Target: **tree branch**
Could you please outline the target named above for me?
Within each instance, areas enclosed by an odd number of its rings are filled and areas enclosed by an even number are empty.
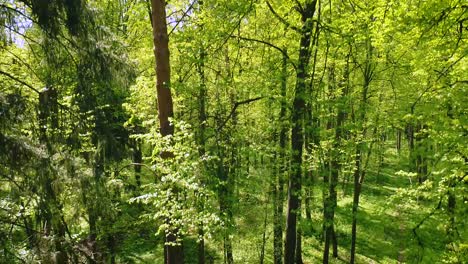
[[[193,7],[196,2],[197,4],[197,0],[194,0],[188,8],[183,14],[182,17],[178,20],[176,24],[169,33],[168,36],[169,37],[178,26],[184,19],[188,14],[188,13]]]
[[[9,78],[19,83],[20,83],[25,86],[32,90],[38,94],[40,94],[39,90],[38,90],[29,84],[10,74],[1,70],[0,69],[0,74],[1,74],[8,77]]]
[[[264,98],[263,95],[262,97],[258,97],[241,101],[235,103],[233,108],[228,116],[218,128],[218,131],[222,129],[232,117],[234,114],[238,106],[245,104],[247,104]]]
[[[295,63],[291,60],[286,51],[273,44],[262,40],[250,38],[240,36],[236,36],[232,35],[231,37],[233,38],[237,38],[242,40],[254,42],[260,43],[273,48],[277,50],[283,54],[291,64],[295,70],[296,68],[296,67]]]
[[[281,22],[288,28],[290,28],[296,31],[297,32],[302,33],[302,31],[298,28],[292,25],[277,13],[273,8],[269,2],[270,1],[266,1],[266,3],[269,9],[276,18]]]

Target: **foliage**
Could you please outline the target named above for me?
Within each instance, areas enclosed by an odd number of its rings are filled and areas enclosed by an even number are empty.
[[[184,248],[186,263],[197,263],[200,245],[204,245],[206,263],[278,263],[274,241],[282,241],[287,217],[285,205],[291,173],[297,171],[291,128],[304,128],[301,186],[297,194],[301,199],[297,235],[301,237],[303,263],[323,262],[328,227],[333,227],[339,257],[328,260],[332,263],[349,262],[353,222],[357,223],[356,263],[464,263],[468,261],[467,185],[468,87],[468,7],[463,1],[441,0],[416,1],[318,0],[312,20],[302,22],[305,7],[315,1],[241,0],[167,1],[168,25],[175,135],[164,137],[159,134],[150,1],[127,0],[85,1],[0,0],[0,263],[161,263],[164,237],[174,233]],[[295,117],[295,99],[304,99],[304,112]],[[302,80],[299,67],[306,57],[309,61]],[[310,48],[300,43],[302,36],[311,36]],[[313,23],[311,32],[300,31],[302,24]],[[297,83],[305,83],[305,90],[298,94]]]

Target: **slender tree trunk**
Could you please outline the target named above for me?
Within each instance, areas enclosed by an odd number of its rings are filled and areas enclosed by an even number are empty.
[[[351,251],[350,262],[351,264],[355,263],[355,253],[356,243],[357,221],[357,213],[359,202],[359,198],[361,186],[359,183],[360,176],[361,158],[361,152],[359,147],[358,145],[356,152],[355,168],[354,175],[354,190],[353,197],[352,218],[352,222],[351,245]]]
[[[134,141],[133,158],[133,162],[135,163],[134,167],[136,186],[137,192],[138,192],[141,186],[141,164],[143,160],[142,157],[141,144],[138,139],[135,139]]]
[[[311,36],[313,25],[312,19],[315,12],[317,0],[307,0],[303,7],[301,14],[302,27],[301,29],[302,33],[300,43],[299,60],[297,68],[295,94],[293,102],[292,117],[292,131],[291,135],[292,155],[292,172],[290,176],[288,190],[288,201],[285,248],[284,264],[294,264],[296,257],[295,253],[297,240],[297,218],[300,202],[301,183],[302,173],[302,158],[304,137],[303,128],[303,124],[305,105],[305,99],[307,71],[310,59],[310,52]]]
[[[302,212],[302,199],[299,199],[299,203],[297,215],[297,220],[299,224],[299,225],[297,228],[296,246],[295,259],[295,264],[303,264],[302,253],[302,232],[300,222],[301,224]]]
[[[168,119],[173,117],[173,108],[172,97],[170,87],[170,69],[169,40],[167,32],[165,3],[165,0],[152,0],[152,11],[153,31],[154,53],[156,61],[157,92],[158,104],[158,114],[160,126],[160,132],[162,136],[172,135],[174,131],[173,126]]]
[[[397,128],[396,144],[396,148],[398,153],[400,153],[401,149],[401,136],[402,134],[401,129]]]
[[[330,173],[329,190],[328,189],[329,198],[328,205],[329,207],[325,214],[327,218],[324,221],[327,227],[325,231],[325,243],[323,263],[328,263],[329,246],[331,242],[333,246],[333,257],[338,258],[338,243],[335,230],[334,221],[337,204],[337,191],[336,189],[339,181],[338,178],[341,168],[340,159],[340,153],[341,143],[343,139],[344,128],[343,128],[346,117],[347,99],[349,91],[349,59],[351,51],[348,54],[343,76],[338,85],[337,97],[335,101],[335,106],[337,110],[337,114],[335,126],[335,134],[334,138],[333,149],[331,152]],[[335,83],[335,78],[334,67],[330,67],[330,78],[329,82],[332,91],[336,90]]]
[[[352,219],[351,249],[350,256],[350,264],[355,264],[355,259],[356,240],[357,232],[357,215],[362,185],[366,172],[362,165],[363,158],[361,153],[365,142],[359,141],[356,147],[355,169],[354,174],[354,191],[353,196]],[[363,128],[362,133],[363,138],[366,134],[366,116],[368,97],[369,86],[374,74],[374,67],[372,61],[372,52],[373,48],[368,38],[367,43],[368,47],[366,61],[363,73],[364,83],[361,95],[361,105],[359,109],[359,120],[354,120],[355,122],[360,123]],[[370,149],[366,158],[370,159]]]
[[[286,147],[286,140],[288,128],[286,121],[286,108],[287,68],[287,58],[284,54],[282,61],[281,86],[281,92],[280,90],[281,99],[280,114],[279,119],[281,123],[280,125],[279,142],[280,154],[277,158],[278,169],[277,170],[277,177],[274,188],[274,216],[273,223],[274,237],[273,241],[274,257],[274,264],[279,264],[283,263],[283,227],[282,223],[283,219],[284,187],[284,175],[287,170],[286,159],[285,161]]]
[[[38,115],[39,119],[39,139],[40,143],[46,146],[48,157],[42,158],[40,171],[38,172],[39,176],[41,192],[40,211],[39,219],[43,221],[43,232],[46,236],[53,235],[52,240],[55,246],[54,250],[56,254],[55,258],[62,263],[68,262],[68,255],[64,246],[65,236],[65,228],[62,216],[62,206],[56,195],[53,187],[53,183],[56,178],[51,170],[50,160],[53,151],[53,147],[49,140],[47,127],[58,128],[58,123],[57,94],[56,90],[52,88],[48,88],[39,94],[39,111]],[[46,249],[51,251],[53,249]]]
[[[259,260],[260,264],[264,264],[265,254],[266,240],[267,224],[268,216],[268,204],[269,203],[265,202],[264,217],[263,228],[262,237],[262,241],[260,253],[260,258]],[[268,200],[268,195],[267,198]]]
[[[337,236],[335,231],[335,227],[333,225],[332,230],[332,240],[333,250],[332,255],[334,258],[338,258],[338,245]]]
[[[206,131],[206,101],[207,93],[205,75],[205,65],[206,53],[205,49],[201,43],[199,54],[200,58],[197,64],[197,69],[200,80],[200,87],[198,97],[199,109],[198,122],[199,120],[198,140],[199,156],[202,157],[205,155],[206,149],[206,140],[205,135]],[[203,222],[200,222],[198,228],[198,233],[199,237],[198,246],[198,264],[205,264],[205,248],[204,229]],[[203,198],[199,198],[198,205],[200,211],[203,211],[204,206],[204,202]],[[200,11],[204,1],[199,1]],[[203,166],[205,172],[207,172],[206,167],[207,166]],[[203,177],[200,182],[204,182]]]
[[[230,235],[232,229],[233,219],[232,207],[231,203],[232,199],[232,195],[231,191],[233,186],[229,186],[228,177],[229,177],[228,173],[224,167],[222,159],[218,167],[219,172],[220,182],[218,197],[219,196],[220,211],[224,221],[225,221],[226,227],[224,231],[223,237],[224,257],[224,263],[233,264],[232,243]]]

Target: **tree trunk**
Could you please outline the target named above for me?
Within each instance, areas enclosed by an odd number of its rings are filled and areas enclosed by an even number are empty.
[[[57,91],[51,87],[42,91],[39,95],[39,110],[38,114],[39,122],[39,139],[40,143],[46,146],[48,157],[41,158],[41,167],[38,172],[41,190],[40,194],[41,198],[39,204],[40,210],[39,221],[43,220],[43,234],[46,236],[52,235],[51,240],[53,241],[55,249],[46,249],[50,251],[54,250],[56,259],[62,263],[68,262],[68,255],[64,244],[65,240],[65,224],[62,215],[62,206],[56,195],[53,185],[56,178],[54,174],[51,170],[50,160],[53,153],[53,147],[49,139],[47,128],[58,128]]]
[[[173,135],[174,129],[169,119],[173,117],[173,105],[170,87],[170,73],[169,38],[167,32],[166,12],[165,8],[166,2],[165,0],[151,0],[152,9],[151,18],[152,18],[153,32],[154,54],[156,62],[156,67],[158,110],[158,115],[160,126],[160,132],[162,136]],[[165,242],[165,254],[164,258],[166,264],[179,264],[183,263],[183,248],[181,244],[177,242],[178,238],[176,234],[170,233],[166,233]],[[171,158],[174,154],[165,152],[160,154],[164,158]]]
[[[206,149],[206,140],[205,136],[206,124],[206,99],[207,93],[205,75],[205,65],[206,53],[205,49],[201,43],[200,45],[199,57],[199,61],[197,64],[197,70],[200,80],[200,88],[198,96],[199,109],[198,118],[199,125],[198,134],[198,148],[199,156],[204,160],[202,157],[205,155]],[[204,229],[203,222],[200,222],[198,228],[199,241],[198,242],[198,264],[205,264],[205,250]],[[199,210],[203,212],[204,205],[204,201],[200,196],[198,203]],[[200,11],[204,1],[199,1]],[[206,167],[204,162],[203,167],[205,172],[207,172]],[[203,183],[205,181],[203,177],[200,181]]]
[[[154,53],[156,61],[157,92],[158,106],[158,115],[160,126],[160,132],[162,136],[172,135],[174,131],[173,126],[168,119],[173,117],[173,105],[170,87],[170,64],[169,45],[168,47],[169,40],[167,32],[165,2],[165,0],[152,0],[152,11],[153,31]]]
[[[133,159],[134,164],[135,162],[134,169],[135,177],[137,193],[138,193],[141,186],[141,164],[143,160],[142,157],[141,144],[138,139],[136,139],[134,140]]]
[[[356,239],[357,233],[357,215],[362,185],[366,172],[362,165],[363,160],[362,153],[364,142],[360,140],[356,147],[356,156],[355,161],[354,182],[353,204],[352,209],[352,230],[350,260],[350,264],[354,264],[355,260]],[[359,108],[359,120],[353,120],[359,124],[364,128],[361,132],[364,138],[366,134],[366,127],[365,123],[368,97],[369,86],[374,74],[374,67],[372,61],[372,52],[373,48],[369,39],[367,39],[368,50],[367,50],[365,66],[363,72],[364,83],[361,95],[361,104]],[[369,148],[367,158],[369,161],[370,155],[370,150]]]
[[[274,237],[273,241],[274,257],[274,264],[279,264],[283,263],[283,229],[282,225],[283,217],[284,187],[284,175],[287,170],[286,159],[285,161],[286,147],[286,134],[288,130],[288,126],[285,124],[286,118],[286,108],[287,68],[287,58],[284,54],[282,61],[281,86],[280,96],[281,95],[280,117],[279,115],[280,125],[279,142],[280,154],[277,160],[278,167],[277,172],[277,178],[275,182],[273,202],[274,204],[274,216],[273,223]]]
[[[361,187],[359,183],[360,178],[361,156],[361,152],[358,145],[358,147],[357,147],[355,164],[356,168],[354,174],[354,191],[353,196],[352,219],[352,226],[351,241],[351,245],[350,264],[354,264],[355,262],[356,235],[357,231],[357,213],[359,202]]]
[[[335,107],[337,110],[337,114],[335,126],[335,134],[334,138],[333,149],[331,152],[330,173],[329,188],[328,195],[329,193],[329,200],[326,204],[330,207],[326,210],[324,222],[326,223],[325,236],[325,243],[323,263],[328,263],[329,246],[331,242],[333,246],[333,257],[338,258],[338,244],[334,224],[335,211],[337,206],[337,193],[338,177],[341,169],[340,158],[340,153],[341,143],[343,139],[344,128],[343,128],[346,116],[347,99],[349,91],[349,87],[348,83],[349,79],[349,62],[350,52],[348,54],[343,76],[338,85],[338,97],[335,101]],[[330,67],[330,78],[329,83],[332,91],[335,90],[335,78],[334,67]]]
[[[307,0],[301,13],[301,19],[302,23],[299,56],[299,60],[297,68],[295,93],[292,111],[292,131],[291,135],[292,153],[292,172],[290,176],[288,190],[288,202],[285,247],[285,264],[294,264],[296,256],[295,256],[297,233],[297,214],[299,209],[301,188],[302,168],[302,158],[304,137],[303,128],[303,121],[305,106],[305,97],[307,70],[310,59],[310,52],[311,36],[313,25],[312,19],[315,12],[317,0]]]
[[[302,202],[300,198],[299,200],[299,204],[297,214],[297,220],[299,224],[299,225],[297,228],[296,246],[295,255],[295,264],[303,264],[302,253],[302,232],[300,222],[301,224],[302,210]]]

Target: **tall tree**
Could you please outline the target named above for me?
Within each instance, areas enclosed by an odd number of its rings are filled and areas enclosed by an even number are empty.
[[[151,19],[152,17],[153,32],[154,54],[156,62],[156,72],[157,84],[156,84],[158,103],[158,115],[160,127],[160,132],[163,137],[170,136],[174,134],[174,128],[170,121],[173,116],[173,105],[170,87],[170,64],[169,43],[169,39],[167,31],[166,12],[166,0],[152,0],[151,3],[152,8]],[[178,264],[183,263],[183,248],[178,239],[178,235],[172,231],[166,230],[164,252],[165,263],[170,264]],[[169,152],[163,152],[161,154],[163,158],[170,158],[173,154]]]
[[[288,202],[284,260],[285,264],[290,264],[295,263],[297,254],[301,254],[301,252],[296,252],[297,240],[297,217],[300,212],[300,198],[302,186],[302,158],[304,137],[303,130],[303,123],[305,111],[306,82],[307,74],[310,58],[310,48],[313,25],[313,18],[316,8],[317,0],[306,0],[303,6],[297,6],[300,11],[301,19],[300,38],[298,63],[296,75],[296,84],[291,117],[292,127],[291,137],[292,155],[291,166],[292,172],[289,180],[288,193]]]

